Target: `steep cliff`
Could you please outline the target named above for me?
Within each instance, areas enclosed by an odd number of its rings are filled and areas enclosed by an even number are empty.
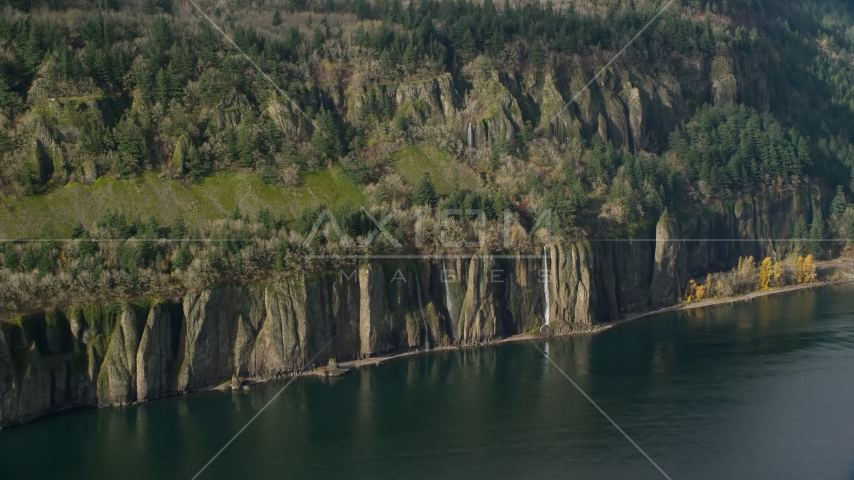
[[[676,303],[682,296],[682,287],[688,282],[686,263],[685,246],[678,233],[676,224],[670,216],[665,211],[656,227],[656,243],[653,274],[650,289],[650,299],[653,306],[664,306]]]
[[[169,307],[158,303],[153,306],[150,311],[142,333],[136,356],[136,386],[137,400],[141,401],[161,397],[168,394],[170,380],[168,376],[170,366],[174,358],[172,333],[173,318]]]
[[[589,244],[585,243],[570,244],[564,248],[552,247],[549,253],[550,266],[548,275],[550,295],[549,315],[551,330],[556,333],[561,334],[582,330],[593,325],[596,320],[594,310],[597,304],[596,291],[594,280],[595,271],[593,254]]]
[[[139,343],[139,329],[135,311],[131,305],[125,305],[119,320],[112,332],[109,339],[109,345],[99,373],[97,384],[98,406],[119,406],[133,402],[136,398],[136,360]]]
[[[679,302],[689,275],[731,268],[740,255],[784,255],[789,243],[773,240],[790,237],[796,219],[819,205],[821,192],[806,186],[789,194],[748,199],[738,204],[681,220],[664,214],[657,224],[635,229],[633,235],[602,242],[558,242],[545,248],[545,265],[541,255],[481,253],[438,260],[374,262],[311,274],[297,272],[269,282],[226,285],[191,292],[174,299],[76,307],[0,320],[0,427],[18,424],[71,407],[124,405],[220,385],[234,376],[272,378],[304,368],[311,358],[322,364],[330,358],[352,359],[431,346],[475,345],[541,329],[548,311],[549,331],[558,335],[584,331],[627,314]]]

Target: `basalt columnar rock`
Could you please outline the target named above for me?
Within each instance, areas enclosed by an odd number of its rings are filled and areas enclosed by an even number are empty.
[[[169,369],[174,358],[172,350],[173,338],[173,319],[172,312],[168,305],[154,304],[149,313],[141,337],[136,356],[136,388],[137,400],[141,401],[161,397],[169,393]]]
[[[656,244],[652,281],[650,287],[650,301],[655,306],[666,306],[676,303],[682,296],[682,288],[687,282],[687,274],[685,248],[684,242],[680,238],[676,225],[672,218],[665,212],[656,226]]]
[[[133,402],[136,398],[136,370],[137,351],[139,344],[139,327],[134,307],[125,304],[118,322],[110,334],[108,347],[99,374],[97,384],[98,406],[119,406]]]
[[[806,186],[785,196],[755,198],[692,218],[677,219],[666,215],[656,224],[638,228],[634,236],[605,242],[565,241],[546,246],[546,265],[539,253],[485,253],[439,260],[372,262],[309,274],[298,272],[271,281],[226,285],[188,292],[179,298],[80,306],[0,320],[0,427],[23,423],[54,412],[78,406],[119,406],[212,387],[236,377],[272,378],[333,359],[356,359],[429,346],[477,345],[538,329],[544,322],[547,296],[551,333],[562,334],[587,331],[624,315],[678,302],[688,277],[733,267],[740,255],[786,255],[790,244],[772,239],[790,238],[797,217],[818,207],[821,192]]]

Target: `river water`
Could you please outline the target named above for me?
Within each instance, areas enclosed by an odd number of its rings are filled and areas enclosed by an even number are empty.
[[[854,479],[854,286],[846,285],[778,295],[739,304],[665,314],[624,324],[598,335],[548,340],[550,357],[674,479]],[[298,378],[198,479],[231,478],[297,479],[308,478],[372,479],[515,478],[644,479],[664,478],[544,357],[536,345],[526,341],[483,348],[438,352],[398,359],[339,378]],[[0,432],[0,479],[189,479],[285,384],[272,382],[248,391],[202,393],[156,401],[139,407],[74,412]]]

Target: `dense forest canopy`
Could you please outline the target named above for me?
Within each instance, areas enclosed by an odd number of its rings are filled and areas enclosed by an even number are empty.
[[[483,189],[461,188],[441,196],[445,205],[501,205],[524,211],[549,206],[563,212],[568,226],[594,227],[596,222],[632,223],[653,212],[684,207],[690,197],[722,202],[753,192],[785,188],[809,175],[848,192],[854,161],[854,88],[851,65],[854,36],[850,5],[840,1],[678,0],[657,19],[664,1],[564,2],[470,2],[449,0],[241,1],[227,7],[199,2],[249,58],[245,58],[188,3],[163,0],[121,2],[17,0],[0,14],[0,180],[6,195],[43,194],[49,185],[108,176],[127,178],[154,170],[195,183],[219,171],[249,169],[269,184],[292,188],[303,172],[338,164],[378,205],[392,201],[410,205],[418,185],[388,176],[388,162],[377,158],[378,145],[435,144],[484,179]],[[610,134],[612,119],[587,121],[572,135],[553,135],[554,113],[546,114],[545,87],[554,87],[562,104],[579,88],[572,75],[590,76],[655,18],[594,88],[627,96],[627,79],[674,75],[694,65],[720,84],[717,71],[729,65],[729,75],[754,87],[738,87],[732,101],[716,102],[710,93],[681,87],[684,107],[669,126],[661,126],[664,148],[646,148]],[[431,130],[436,115],[450,115],[421,99],[398,105],[390,89],[450,74],[451,105],[466,118],[487,118],[498,109],[508,110],[510,135],[492,135],[474,149],[466,138],[466,119]],[[477,90],[494,79],[513,96],[511,107],[485,104]],[[570,115],[585,117],[579,105],[569,105]],[[614,110],[607,97],[600,108]],[[654,102],[656,92],[639,104]]]
[[[431,0],[281,0],[195,1],[210,21],[191,2],[166,0],[15,0],[0,8],[0,239],[0,277],[6,301],[32,305],[70,291],[126,296],[244,280],[306,267],[307,253],[356,254],[401,251],[381,234],[370,245],[338,240],[370,237],[381,218],[397,239],[411,243],[417,218],[435,228],[439,221],[420,212],[481,212],[489,227],[478,233],[476,217],[449,219],[448,228],[460,238],[486,238],[486,250],[507,249],[501,235],[506,213],[520,223],[513,249],[542,249],[541,237],[527,235],[545,212],[553,212],[551,228],[565,239],[653,235],[659,218],[695,219],[759,199],[809,197],[821,208],[800,213],[792,236],[794,253],[819,256],[845,246],[835,239],[854,238],[854,205],[850,204],[854,161],[854,8],[843,0],[677,0],[663,12],[664,0],[577,0],[558,2]],[[406,244],[404,248],[442,249],[437,237],[422,245]],[[317,236],[318,218],[335,218]]]

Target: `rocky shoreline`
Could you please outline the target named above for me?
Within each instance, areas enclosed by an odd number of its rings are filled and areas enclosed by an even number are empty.
[[[354,369],[380,365],[385,362],[409,356],[434,352],[493,345],[511,342],[537,340],[550,337],[561,337],[577,335],[587,335],[599,333],[621,324],[664,313],[685,310],[703,308],[716,305],[746,301],[766,296],[831,285],[852,282],[854,279],[846,277],[807,285],[799,285],[752,293],[736,297],[712,299],[700,302],[684,303],[636,314],[627,314],[621,319],[610,322],[576,326],[572,329],[546,335],[522,333],[463,345],[455,344],[439,345],[428,350],[413,345],[400,353],[386,354],[380,353],[360,358],[355,358],[339,363],[333,360],[328,365],[320,367],[309,366],[309,370],[296,368],[286,371],[281,371],[271,375],[249,376],[241,378],[235,383],[237,376],[232,376],[232,381],[225,380],[214,385],[194,387],[170,391],[152,398],[138,398],[114,405],[80,403],[61,405],[33,418],[20,422],[8,422],[1,427],[17,425],[45,416],[82,408],[141,404],[151,399],[211,390],[246,389],[259,384],[295,376],[332,376],[341,375]],[[142,372],[136,382],[141,391],[146,390],[146,375]],[[825,269],[836,267],[836,263],[826,262],[820,266]],[[147,365],[141,357],[142,362],[140,372],[150,368],[150,361]],[[140,343],[139,352],[146,351],[147,343]],[[97,378],[98,387],[102,387],[102,378]],[[845,261],[844,266],[851,267],[852,261]],[[156,312],[158,304],[151,309]],[[107,364],[106,368],[116,368]],[[336,370],[330,374],[331,368]]]
[[[553,337],[560,338],[597,334],[626,323],[666,313],[705,308],[713,306],[743,302],[774,295],[849,283],[854,283],[854,277],[806,284],[790,286],[763,291],[752,292],[748,294],[733,297],[709,299],[700,302],[684,303],[643,313],[628,315],[622,319],[605,324],[599,324],[575,331],[556,335],[541,335],[520,334],[477,345],[459,346],[443,346],[429,350],[417,349],[404,352],[336,363],[335,367],[342,372],[330,376],[326,366],[295,372],[274,378],[246,378],[239,388],[225,384],[208,389],[224,391],[250,388],[260,384],[295,376],[317,376],[322,377],[339,376],[360,368],[379,366],[386,362],[408,357],[430,353],[492,346],[508,343],[526,341],[535,341]],[[854,266],[854,262],[846,261],[847,266]],[[832,264],[825,261],[826,266]]]

